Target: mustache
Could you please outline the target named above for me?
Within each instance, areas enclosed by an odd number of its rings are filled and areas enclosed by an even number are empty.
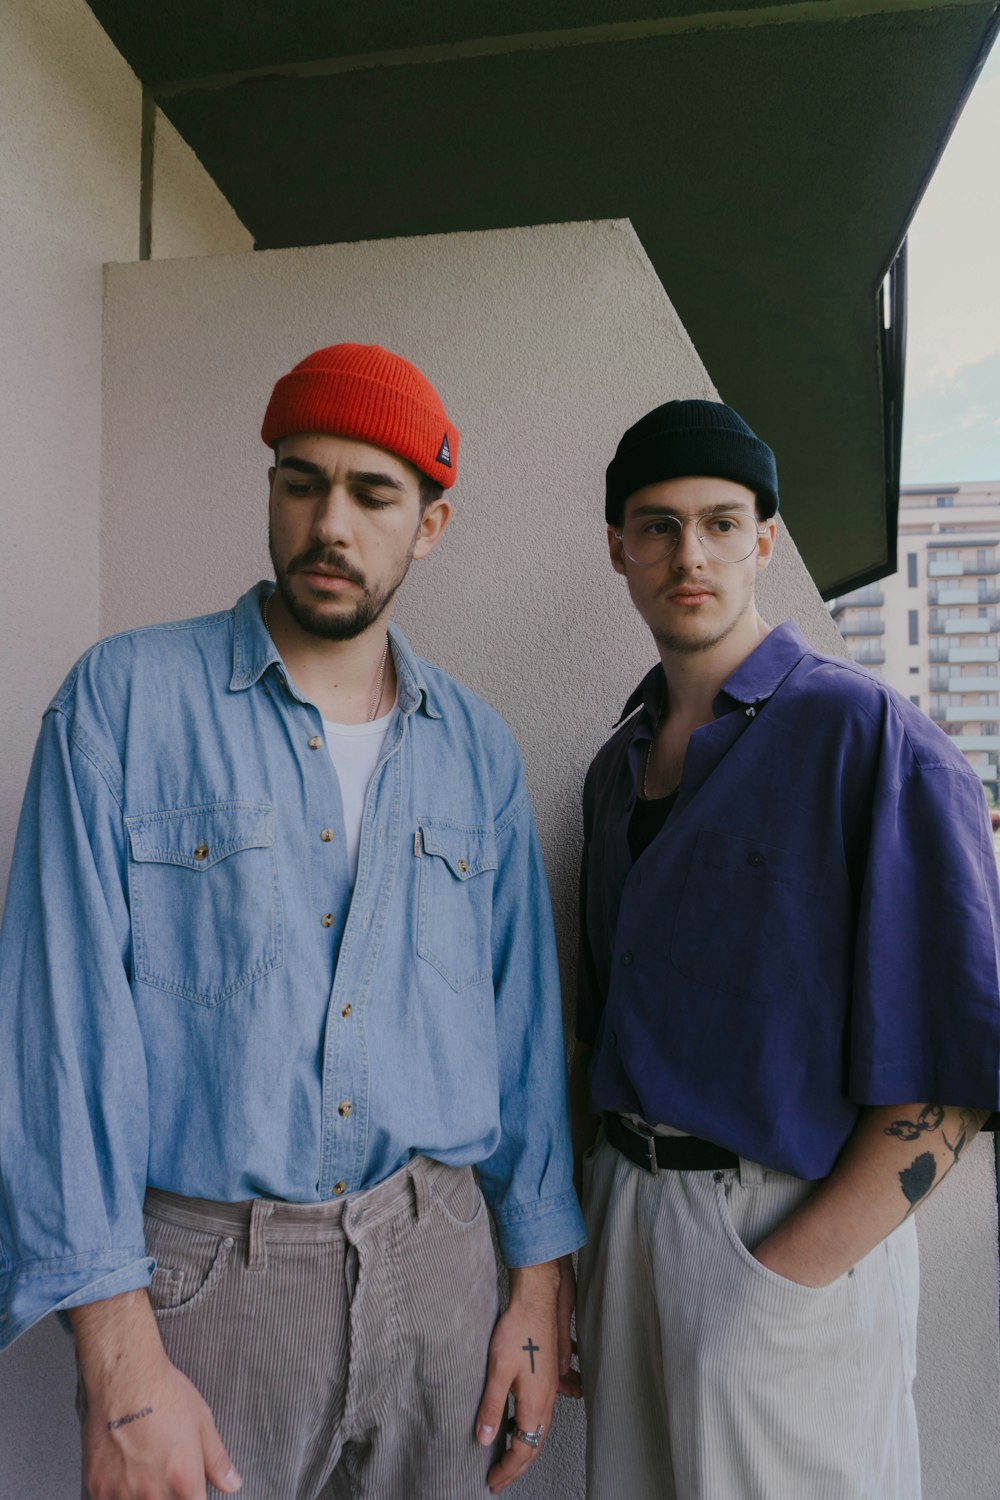
[[[291,560],[286,570],[289,575],[316,567],[324,567],[339,574],[349,581],[363,587],[365,583],[364,575],[354,567],[338,552],[317,546]]]

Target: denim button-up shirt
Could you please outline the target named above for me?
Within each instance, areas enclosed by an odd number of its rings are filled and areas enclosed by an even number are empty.
[[[290,681],[259,616],[260,584],[227,613],[129,632],[97,644],[75,667],[44,718],[19,828],[0,950],[0,1342],[8,1342],[42,1315],[145,1285],[153,1268],[142,1243],[142,1202],[146,1186],[227,1202],[257,1196],[311,1203],[376,1184],[418,1152],[452,1165],[476,1164],[508,1265],[534,1264],[577,1248],[584,1236],[571,1180],[559,990],[549,900],[519,754],[506,725],[480,698],[414,656],[399,631],[390,629],[401,711],[388,735],[366,800],[355,889],[349,887],[340,792],[317,710]]]

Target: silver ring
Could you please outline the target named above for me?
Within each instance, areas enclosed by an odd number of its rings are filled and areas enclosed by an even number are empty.
[[[538,1426],[534,1431],[530,1432],[523,1430],[515,1425],[513,1436],[535,1450],[539,1447],[544,1429],[540,1422]]]

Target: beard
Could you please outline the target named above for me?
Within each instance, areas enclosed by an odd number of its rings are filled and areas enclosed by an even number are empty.
[[[291,560],[286,567],[276,557],[272,538],[269,532],[269,549],[278,591],[289,614],[302,630],[328,640],[350,640],[363,633],[385,612],[406,576],[412,560],[416,533],[404,558],[389,582],[370,586],[361,572],[349,564],[343,555],[333,550],[317,546]],[[318,564],[335,570],[362,590],[351,608],[339,613],[327,613],[323,607],[297,598],[290,581],[295,574]]]

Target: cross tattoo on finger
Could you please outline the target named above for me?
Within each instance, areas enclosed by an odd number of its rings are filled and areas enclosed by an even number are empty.
[[[522,1347],[523,1352],[528,1352],[531,1366],[531,1373],[535,1374],[535,1361],[534,1359],[535,1353],[540,1351],[540,1346],[535,1345],[530,1335],[528,1343]]]

